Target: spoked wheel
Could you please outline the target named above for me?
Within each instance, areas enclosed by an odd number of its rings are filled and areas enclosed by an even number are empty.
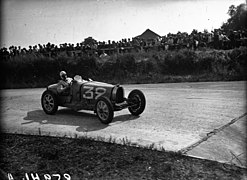
[[[103,97],[101,97],[97,100],[95,110],[97,115],[99,119],[103,124],[107,124],[111,123],[114,115],[114,112],[113,107],[111,103],[108,98]]]
[[[144,94],[143,95],[142,91],[138,90],[134,90],[132,91],[131,91],[128,97],[128,101],[130,102],[130,106],[128,108],[131,114],[137,116],[141,114],[144,110],[146,105],[146,100]]]
[[[42,107],[45,113],[48,114],[55,114],[58,109],[58,105],[56,97],[51,91],[45,91],[42,95],[41,101]]]

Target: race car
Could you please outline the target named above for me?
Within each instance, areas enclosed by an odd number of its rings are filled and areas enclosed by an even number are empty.
[[[124,88],[120,85],[114,85],[106,83],[94,81],[90,79],[89,81],[83,80],[80,75],[76,75],[73,79],[68,89],[62,93],[58,93],[57,88],[59,83],[55,84],[49,85],[43,93],[41,97],[41,104],[43,109],[45,113],[51,115],[56,113],[59,106],[66,107],[76,110],[87,110],[94,111],[98,117],[100,121],[104,124],[108,124],[112,122],[114,115],[114,111],[118,111],[127,108],[132,115],[136,116],[140,115],[144,111],[146,104],[146,100],[143,92],[137,89],[133,90],[129,93],[128,98],[125,98],[124,93]]]

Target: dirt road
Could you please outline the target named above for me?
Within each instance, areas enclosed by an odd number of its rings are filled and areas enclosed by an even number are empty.
[[[246,82],[208,82],[204,83],[180,83],[158,84],[124,85],[126,97],[131,90],[138,88],[143,91],[146,97],[147,103],[144,113],[139,117],[131,116],[127,109],[119,112],[115,112],[115,117],[110,125],[102,125],[93,112],[85,111],[75,112],[65,108],[60,108],[56,115],[46,115],[41,108],[40,99],[42,92],[46,89],[26,89],[4,90],[1,92],[2,98],[2,122],[3,132],[46,135],[75,137],[79,136],[100,137],[106,140],[109,138],[115,138],[117,143],[122,143],[128,141],[141,145],[147,145],[154,144],[155,147],[173,151],[181,151],[186,154],[245,166],[246,161],[245,152],[246,133],[245,129],[246,121]],[[215,155],[218,150],[227,152],[228,156]]]

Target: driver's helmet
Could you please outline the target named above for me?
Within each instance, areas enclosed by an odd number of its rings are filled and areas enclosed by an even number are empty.
[[[67,78],[67,75],[65,71],[61,71],[60,74],[61,79],[64,80]]]

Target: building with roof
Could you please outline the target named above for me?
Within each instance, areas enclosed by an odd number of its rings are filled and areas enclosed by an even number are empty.
[[[145,40],[149,41],[150,40],[158,40],[162,37],[161,36],[154,32],[149,29],[147,29],[147,30],[142,33],[142,34],[135,37],[133,38]]]

